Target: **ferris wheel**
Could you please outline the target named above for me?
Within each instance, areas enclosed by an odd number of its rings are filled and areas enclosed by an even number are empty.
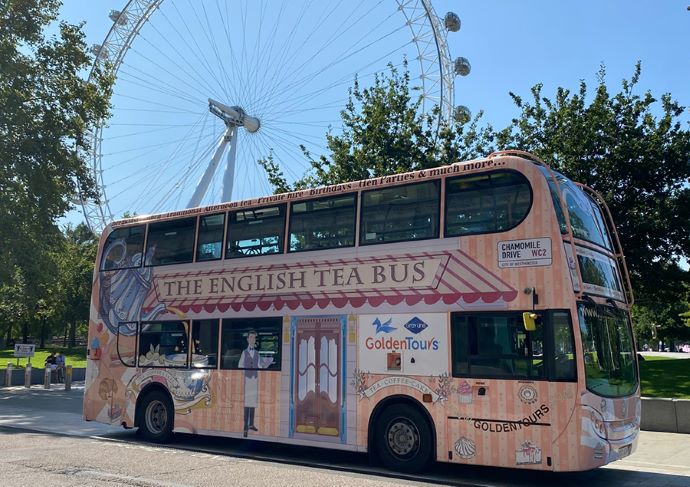
[[[434,124],[468,119],[469,109],[454,105],[454,78],[468,74],[471,66],[465,57],[451,58],[446,35],[460,29],[460,18],[452,11],[439,19],[429,0],[347,0],[323,2],[314,0],[129,0],[121,11],[109,12],[113,24],[103,42],[91,48],[95,58],[91,76],[98,70],[115,74],[111,119],[91,129],[92,151],[90,166],[100,194],[99,201],[81,200],[83,213],[92,231],[99,233],[111,221],[127,214],[150,214],[271,194],[272,190],[258,160],[270,158],[291,182],[301,177],[310,169],[309,158],[328,154],[326,134],[339,135],[341,114],[348,101],[348,90],[356,80],[362,88],[373,85],[376,76],[392,68],[409,71],[412,96],[421,98],[420,111],[435,113]]]

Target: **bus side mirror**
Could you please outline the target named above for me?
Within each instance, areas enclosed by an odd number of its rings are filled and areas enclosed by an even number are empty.
[[[525,312],[522,314],[523,320],[523,326],[526,331],[536,331],[536,326],[538,322],[540,322],[541,318],[538,314],[530,312]]]

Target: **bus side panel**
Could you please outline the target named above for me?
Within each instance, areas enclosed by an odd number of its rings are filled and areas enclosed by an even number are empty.
[[[83,409],[83,418],[88,421],[96,421],[108,424],[113,422],[112,400],[113,392],[118,389],[117,383],[111,372],[111,353],[115,348],[116,338],[99,318],[99,310],[101,278],[98,264],[101,260],[102,246],[108,232],[107,228],[103,233],[92,281],[92,290],[89,317],[89,323],[87,343],[87,361]]]
[[[454,379],[453,393],[448,402],[447,409],[448,413],[446,425],[450,442],[443,459],[439,451],[439,459],[468,464],[550,470],[549,460],[551,456],[553,423],[558,413],[549,394],[549,383],[545,381],[478,379]]]
[[[580,438],[580,426],[577,402],[579,395],[579,390],[577,382],[553,382],[549,384],[549,397],[553,413],[551,418],[552,424],[553,445],[552,449],[553,467],[554,471],[573,471],[582,470],[581,463],[581,454],[579,446]]]

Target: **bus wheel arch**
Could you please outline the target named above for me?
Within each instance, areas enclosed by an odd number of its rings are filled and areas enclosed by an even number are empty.
[[[157,383],[153,383],[146,386],[138,395],[135,407],[135,421],[134,425],[139,427],[137,433],[141,435],[145,440],[157,443],[164,443],[170,440],[173,434],[175,412],[172,397],[166,387]]]
[[[394,395],[384,399],[376,405],[369,418],[367,444],[370,459],[372,463],[381,462],[388,468],[407,473],[414,473],[422,470],[436,459],[437,437],[435,424],[428,410],[416,399],[410,396],[402,395]],[[408,419],[396,428],[412,429],[422,438],[419,447],[419,455],[409,461],[399,462],[388,453],[388,445],[377,443],[385,441],[383,437],[386,433],[387,424],[397,415]]]

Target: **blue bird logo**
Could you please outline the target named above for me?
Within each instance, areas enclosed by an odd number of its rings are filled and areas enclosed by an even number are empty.
[[[390,333],[396,329],[395,327],[391,326],[392,320],[392,318],[383,323],[382,324],[378,318],[376,318],[373,323],[373,326],[377,327],[376,328],[376,334],[383,333]]]

